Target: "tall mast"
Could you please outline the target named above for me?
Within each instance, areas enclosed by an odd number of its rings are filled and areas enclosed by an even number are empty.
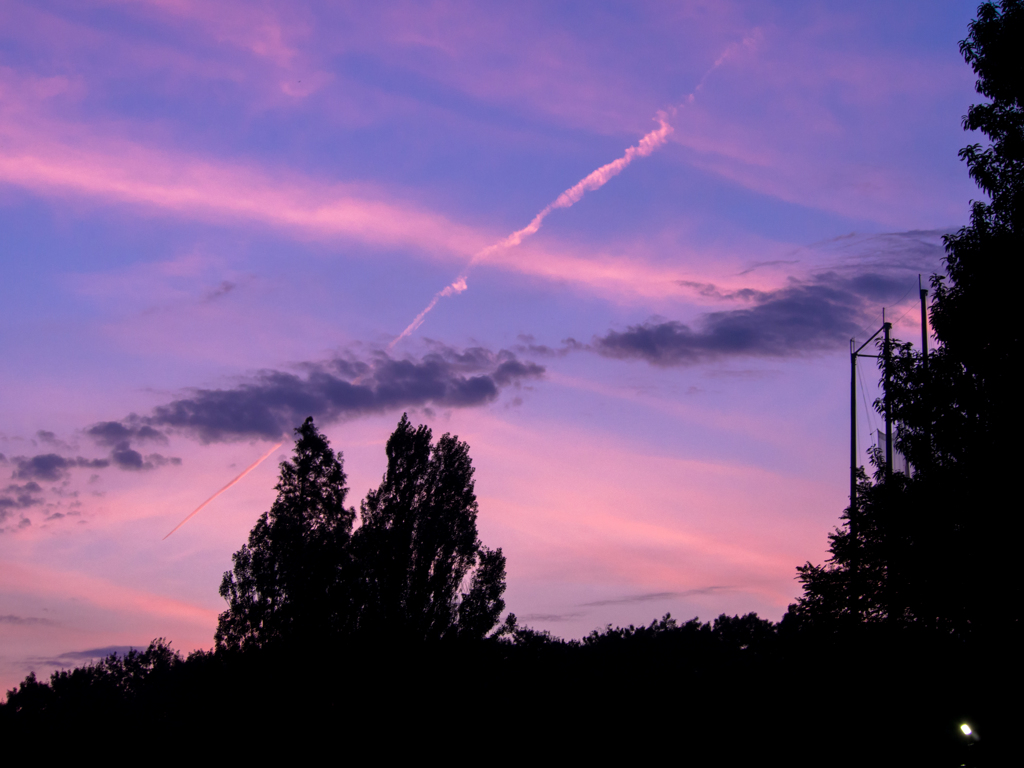
[[[885,434],[886,455],[885,460],[885,474],[886,480],[891,479],[893,459],[892,421],[891,416],[892,407],[891,388],[891,344],[890,333],[892,324],[884,320],[884,307],[883,309],[883,329],[884,333],[883,350],[884,378]]]
[[[922,396],[922,401],[924,413],[925,441],[925,454],[924,461],[926,465],[930,465],[932,453],[931,436],[932,425],[931,420],[931,411],[929,399],[930,395],[930,380],[929,363],[927,302],[928,290],[921,285],[921,278],[919,274],[919,288],[921,307],[922,359],[924,378]]]

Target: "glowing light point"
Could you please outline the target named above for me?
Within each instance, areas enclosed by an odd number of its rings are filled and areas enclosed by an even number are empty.
[[[971,728],[968,724],[965,723],[960,726],[960,729],[965,736],[970,736],[973,732]]]

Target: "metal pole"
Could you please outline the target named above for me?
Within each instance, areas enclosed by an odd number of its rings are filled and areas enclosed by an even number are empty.
[[[890,333],[892,324],[888,322],[883,322],[884,337],[883,350],[885,393],[884,391],[886,457],[885,472],[886,480],[891,479],[893,459],[892,422],[891,415],[892,410],[891,393],[891,360]]]
[[[855,340],[851,339],[851,442],[850,489],[849,532],[852,540],[856,543],[858,534],[857,517],[857,471],[856,408],[856,361],[859,356],[877,358],[877,355],[862,355],[861,351],[876,338],[884,329],[888,334],[888,326],[884,325],[877,330],[860,346],[854,349]],[[850,571],[850,579],[848,588],[849,610],[853,616],[860,617],[859,598],[860,589],[858,583],[859,553],[858,546],[851,548]]]
[[[851,549],[850,568],[848,587],[849,611],[852,616],[859,617],[857,578],[858,565],[857,532],[857,457],[856,384],[857,380],[856,371],[857,350],[854,349],[855,340],[851,338],[850,343],[851,360],[850,439],[850,504],[848,516],[849,533],[854,545]]]
[[[854,349],[855,339],[850,339],[851,361],[851,390],[850,413],[851,424],[850,431],[851,438],[850,451],[850,499],[851,521],[852,526],[852,516],[856,506],[856,471],[857,467],[856,408],[856,363],[857,355]]]
[[[861,351],[877,338],[877,336],[885,330],[885,324],[877,330],[863,343],[854,350],[853,345],[856,341],[851,338],[851,504],[856,495],[856,478],[857,458],[856,453],[857,447],[855,434],[856,426],[856,358],[861,357],[868,357],[877,359],[879,355],[861,354]]]
[[[928,333],[927,302],[928,290],[921,287],[921,277],[919,274],[919,287],[921,306],[921,323],[923,360],[925,372],[928,370]]]
[[[930,382],[928,354],[928,329],[927,302],[928,290],[921,285],[921,277],[919,274],[919,287],[921,307],[922,357],[924,379],[922,395],[922,402],[924,414],[925,440],[925,463],[930,466],[932,449],[931,440],[931,413],[929,400],[930,392]]]

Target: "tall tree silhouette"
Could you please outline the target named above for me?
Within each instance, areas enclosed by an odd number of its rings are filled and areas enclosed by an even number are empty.
[[[224,574],[220,590],[229,607],[220,615],[216,637],[217,647],[234,649],[259,648],[283,641],[313,642],[355,636],[404,642],[483,638],[497,623],[504,606],[505,560],[500,549],[492,551],[481,545],[476,528],[477,505],[468,445],[447,434],[433,445],[428,427],[413,428],[405,415],[387,444],[388,469],[379,488],[369,492],[361,507],[361,524],[353,534],[355,509],[345,507],[347,488],[340,453],[336,455],[310,418],[298,429],[293,461],[282,462],[277,501],[257,521],[246,544],[233,555],[234,569]]]
[[[219,591],[230,606],[220,616],[215,637],[218,647],[237,648],[260,647],[279,640],[339,634],[347,630],[352,614],[350,585],[353,580],[350,541],[355,509],[344,507],[347,490],[340,452],[337,457],[310,417],[298,428],[293,460],[282,462],[277,498],[269,512],[262,514],[250,534],[248,543],[233,555],[234,569],[225,573]]]
[[[361,507],[362,526],[356,532],[354,542],[361,575],[359,630],[400,640],[438,640],[457,636],[481,638],[494,627],[504,607],[505,559],[500,550],[492,551],[481,545],[476,530],[477,503],[474,491],[473,470],[467,444],[446,433],[432,446],[432,433],[425,425],[413,428],[405,414],[387,443],[388,468],[378,489],[369,492]]]
[[[938,344],[926,360],[908,344],[896,344],[888,393],[896,429],[895,446],[915,465],[915,478],[877,475],[875,484],[862,480],[857,508],[845,512],[846,524],[832,536],[831,560],[823,566],[804,565],[799,572],[806,591],[794,611],[807,619],[847,618],[926,627],[948,634],[982,637],[999,643],[1017,635],[1022,606],[1019,568],[1020,517],[1013,508],[1021,431],[1021,407],[1015,358],[1021,345],[1015,302],[1006,295],[1006,282],[1024,250],[1024,35],[1024,2],[1020,0],[982,3],[959,49],[978,77],[975,88],[987,101],[971,106],[963,122],[965,130],[979,130],[989,141],[960,150],[969,172],[989,200],[972,202],[970,223],[946,239],[945,275],[932,275],[931,325]]]
[[[1016,463],[1012,448],[1019,438],[1021,408],[1014,363],[1021,341],[1016,306],[1007,294],[1007,276],[1013,273],[1024,249],[1024,48],[1024,3],[1019,0],[983,3],[959,49],[978,77],[975,89],[988,100],[971,106],[963,121],[964,130],[979,131],[988,139],[987,145],[972,144],[959,151],[969,173],[990,201],[972,201],[970,224],[946,238],[946,274],[933,276],[932,328],[939,345],[925,365],[920,355],[912,353],[908,344],[899,351],[892,394],[899,443],[924,471],[932,467],[988,475],[990,469],[1003,469]]]

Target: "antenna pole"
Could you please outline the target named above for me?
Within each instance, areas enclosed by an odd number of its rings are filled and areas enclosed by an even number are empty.
[[[856,429],[857,425],[856,418],[856,364],[857,354],[854,350],[855,340],[851,338],[850,342],[851,362],[851,389],[850,412],[850,434],[851,438],[850,449],[850,499],[851,521],[852,526],[852,516],[856,506],[856,494],[857,444]]]
[[[930,389],[930,379],[929,366],[927,302],[928,290],[921,285],[921,278],[919,274],[919,288],[921,307],[922,357],[924,379],[922,395],[922,402],[925,419],[925,443],[926,449],[925,460],[930,466],[932,453],[931,436],[931,413],[929,401]]]
[[[891,347],[890,332],[893,325],[889,322],[884,321],[884,307],[883,309],[883,329],[884,333],[883,352],[885,390],[884,395],[885,417],[885,440],[886,446],[885,469],[885,476],[887,481],[891,479],[893,458],[892,421],[891,415],[892,411],[891,384]]]
[[[856,362],[859,350],[855,350],[855,339],[851,338],[850,342],[851,364],[850,435],[850,503],[848,516],[849,532],[852,541],[856,543],[858,534],[857,527],[857,442],[856,399],[857,389]],[[858,551],[856,545],[851,550],[852,554],[850,562],[850,581],[848,587],[849,610],[852,616],[859,616],[857,590]]]
[[[927,302],[928,290],[924,288],[921,283],[921,277],[919,274],[919,289],[921,305],[921,320],[922,342],[923,359],[925,371],[928,369],[928,331]]]

